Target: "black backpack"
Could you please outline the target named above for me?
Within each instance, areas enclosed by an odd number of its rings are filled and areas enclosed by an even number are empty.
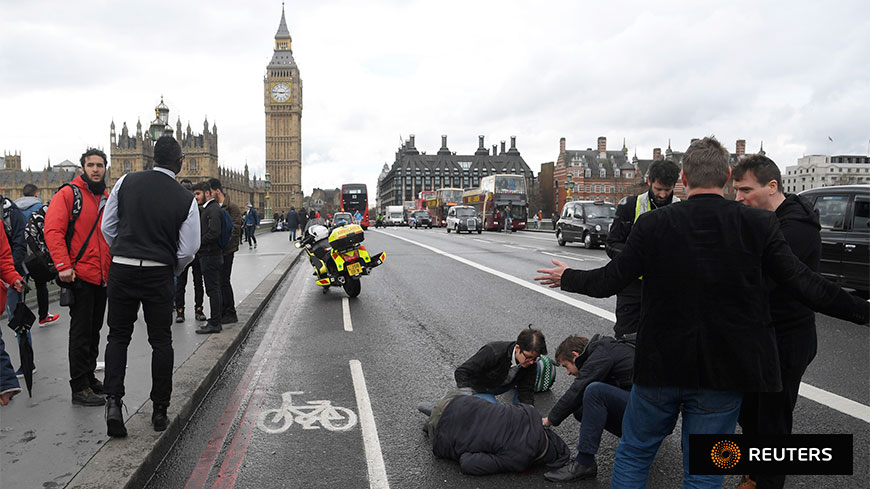
[[[45,205],[32,213],[25,226],[25,237],[28,249],[24,264],[29,274],[35,281],[46,282],[53,280],[58,274],[45,241],[44,230],[45,215],[49,205]],[[68,186],[72,189],[74,197],[71,216],[65,238],[68,249],[73,236],[75,223],[82,211],[82,195],[80,190],[76,185],[65,184],[59,188],[58,193],[63,187]]]

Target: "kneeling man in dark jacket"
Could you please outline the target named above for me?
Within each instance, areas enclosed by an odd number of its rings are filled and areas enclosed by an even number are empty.
[[[540,414],[534,407],[526,404],[507,404],[495,403],[458,391],[453,391],[437,402],[427,423],[427,429],[435,456],[458,461],[463,474],[482,475],[507,472],[522,472],[535,465],[544,465],[550,468],[560,467],[568,461],[570,456],[568,447],[559,436],[543,425]]]
[[[572,385],[551,409],[549,415],[541,420],[545,426],[557,426],[572,413],[577,420],[581,422],[579,436],[577,457],[565,466],[544,474],[545,479],[556,482],[564,482],[592,478],[597,475],[597,466],[594,456],[598,451],[603,431],[606,430],[620,438],[622,434],[622,421],[630,393],[635,351],[630,338],[619,340],[606,336],[595,335],[591,340],[580,336],[569,336],[558,347],[555,354],[556,360],[566,369],[568,374],[576,377]]]

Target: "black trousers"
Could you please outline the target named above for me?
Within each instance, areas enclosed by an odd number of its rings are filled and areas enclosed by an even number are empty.
[[[250,247],[257,242],[255,235],[256,226],[251,225],[251,226],[246,225],[244,228],[245,232],[246,240]]]
[[[616,317],[616,322],[614,326],[614,331],[617,338],[627,334],[637,333],[638,329],[641,306],[642,285],[640,280],[636,280],[617,294],[617,300],[615,313]]]
[[[48,315],[49,302],[48,295],[47,283],[39,281],[32,277],[27,278],[33,278],[35,285],[37,295],[38,309],[38,318],[40,321],[46,318]]]
[[[215,255],[201,255],[199,258],[206,293],[209,299],[210,307],[210,316],[208,320],[208,325],[220,325],[223,311],[222,305],[221,284],[221,272],[223,261],[223,257],[220,253]]]
[[[221,290],[222,316],[229,314],[235,315],[236,311],[234,303],[234,294],[231,282],[231,276],[234,258],[234,253],[224,254],[221,272]]]
[[[109,327],[104,387],[106,395],[119,398],[125,395],[124,383],[127,361],[127,352],[141,303],[147,328],[148,340],[152,349],[152,359],[151,363],[152,385],[150,397],[154,404],[168,406],[171,397],[174,356],[171,333],[174,288],[172,267],[141,267],[112,263],[109,274],[108,299],[108,316],[107,323]]]
[[[779,353],[783,390],[779,392],[763,393],[745,393],[738,420],[745,434],[754,435],[778,435],[791,434],[793,425],[793,412],[798,396],[799,387],[803,374],[816,355],[817,347],[816,329],[813,321],[801,327],[783,331],[777,331],[777,345]],[[786,475],[757,475],[749,474],[757,484],[757,489],[784,488]]]
[[[99,352],[100,331],[102,327],[106,308],[107,296],[107,289],[100,285],[96,285],[76,279],[74,286],[75,302],[70,308],[70,323],[68,352],[70,368],[70,385],[72,392],[79,392],[91,386],[96,381],[95,372],[97,359]]]
[[[203,282],[201,270],[198,258],[195,258],[181,273],[177,278],[175,293],[175,306],[178,310],[185,307],[185,292],[188,279],[188,270],[192,270],[195,301],[195,307],[202,308],[204,298],[203,287]]]

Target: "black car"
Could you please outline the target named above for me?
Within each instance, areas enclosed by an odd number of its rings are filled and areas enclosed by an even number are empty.
[[[564,247],[567,242],[582,242],[587,249],[604,245],[607,236],[616,211],[615,205],[601,201],[573,201],[565,204],[555,230],[556,238],[559,245]]]
[[[425,227],[432,228],[432,221],[428,211],[423,210],[419,210],[413,212],[411,216],[414,228]]]
[[[847,185],[815,188],[799,193],[812,203],[819,216],[822,242],[820,273],[828,279],[843,287],[856,290],[864,296],[870,295],[870,185]]]

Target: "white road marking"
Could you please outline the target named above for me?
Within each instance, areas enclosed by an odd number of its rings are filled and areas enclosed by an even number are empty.
[[[390,234],[393,238],[399,239],[424,248],[444,256],[475,268],[531,290],[548,296],[554,299],[591,313],[612,322],[616,321],[615,315],[611,312],[598,307],[567,296],[556,291],[516,277],[485,266],[459,256],[448,253],[436,248],[399,236]]]
[[[502,244],[502,246],[510,248],[515,249],[526,251],[534,251],[530,249],[525,247],[513,246],[515,245]]]
[[[808,384],[801,382],[799,390],[799,394],[804,397],[866,422],[870,424],[870,407],[849,399],[818,388]]]
[[[360,424],[362,431],[368,469],[369,487],[373,489],[389,489],[385,466],[372,409],[361,364],[359,360],[349,360],[359,415]]]
[[[492,243],[494,242],[489,240],[478,238],[473,238],[473,240],[485,243]]]
[[[571,259],[581,261],[606,261],[602,258],[593,256],[583,255],[578,255],[560,254],[542,251],[541,253],[547,255],[559,258]]]
[[[615,314],[603,309],[556,292],[552,289],[534,284],[455,255],[450,254],[436,248],[402,237],[393,235],[393,237],[427,249],[443,256],[447,257],[504,279],[533,291],[546,295],[551,298],[594,314],[604,319],[614,322],[616,321]],[[865,405],[802,382],[798,393],[802,396],[845,414],[870,423],[870,406]]]
[[[279,434],[285,432],[295,423],[307,430],[315,430],[322,427],[330,431],[348,431],[357,424],[357,415],[351,410],[343,407],[333,406],[330,400],[306,401],[306,405],[293,405],[292,395],[304,395],[304,391],[290,391],[282,394],[282,404],[279,408],[262,411],[259,416],[257,425],[262,431],[272,434]],[[318,422],[322,426],[315,426]]]
[[[352,332],[353,330],[351,317],[350,312],[349,300],[348,297],[342,297],[342,304],[343,316],[344,330],[348,332]]]

